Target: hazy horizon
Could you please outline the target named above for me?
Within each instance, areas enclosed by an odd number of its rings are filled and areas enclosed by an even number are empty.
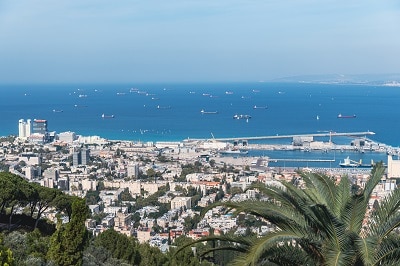
[[[301,0],[297,1],[245,1],[241,0],[225,1],[130,1],[124,0],[116,2],[90,0],[86,1],[25,1],[4,0],[0,2],[0,61],[0,84],[57,83],[95,83],[236,82],[270,81],[286,77],[313,75],[344,74],[348,75],[400,73],[400,34],[400,2],[393,0],[377,2],[372,0],[334,1]]]

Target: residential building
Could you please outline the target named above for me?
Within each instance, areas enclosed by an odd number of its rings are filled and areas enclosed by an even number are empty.
[[[185,209],[190,209],[191,207],[191,197],[175,197],[175,198],[171,200],[171,209],[179,209],[185,207],[187,208]]]

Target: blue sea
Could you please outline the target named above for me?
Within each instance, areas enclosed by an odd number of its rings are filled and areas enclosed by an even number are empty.
[[[377,135],[371,136],[373,140],[397,147],[400,143],[400,110],[397,106],[400,98],[400,88],[379,86],[257,82],[251,83],[135,84],[93,84],[71,85],[0,85],[1,96],[0,111],[2,118],[0,135],[18,135],[18,119],[47,119],[49,130],[58,132],[73,131],[80,135],[96,135],[109,139],[117,139],[137,141],[178,141],[190,138],[215,138],[261,136],[326,132],[348,132],[373,131]],[[235,114],[250,115],[250,119],[232,119]],[[338,119],[338,114],[349,116],[356,115],[356,118]],[[202,110],[217,114],[202,114]],[[337,139],[338,143],[344,139]]]

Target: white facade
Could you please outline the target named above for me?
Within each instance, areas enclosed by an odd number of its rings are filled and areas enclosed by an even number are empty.
[[[91,180],[86,179],[82,180],[82,190],[87,191],[91,190],[94,191],[96,190],[98,183],[96,180]]]
[[[388,172],[387,177],[390,178],[396,178],[400,177],[400,160],[394,160],[392,156],[390,154],[388,157],[388,166],[387,170]]]
[[[63,142],[68,143],[72,143],[75,139],[76,141],[77,137],[75,133],[76,132],[72,132],[68,131],[69,132],[63,132],[58,134],[58,139]]]
[[[41,156],[39,154],[29,153],[22,153],[24,154],[20,154],[18,159],[19,161],[23,161],[28,165],[37,165],[41,164]]]
[[[191,207],[191,197],[177,197],[171,200],[171,209],[178,209],[182,207],[187,207],[185,208],[190,209]]]
[[[24,120],[25,119],[20,119],[19,122],[18,126],[19,132],[19,138],[25,139],[26,138],[30,137],[31,133],[31,119],[27,119],[26,123]]]

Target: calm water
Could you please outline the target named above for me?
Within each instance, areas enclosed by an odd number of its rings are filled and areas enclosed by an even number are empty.
[[[188,138],[209,138],[213,135],[217,138],[311,133],[328,131],[345,132],[372,131],[377,134],[372,139],[397,147],[400,142],[398,135],[400,127],[400,109],[396,107],[400,96],[400,88],[351,85],[335,85],[279,83],[227,83],[205,84],[126,84],[104,85],[1,85],[0,112],[3,118],[0,129],[0,135],[18,134],[18,119],[47,119],[49,130],[58,132],[73,131],[81,135],[97,135],[111,139],[122,139],[138,141],[155,141],[182,140]],[[339,113],[346,115],[357,115],[355,119],[337,119]],[[232,119],[235,114],[251,115],[251,119]],[[114,115],[114,118],[101,119],[101,114]],[[201,114],[202,109],[208,112],[218,112],[218,114]],[[254,109],[253,106],[266,107]]]

